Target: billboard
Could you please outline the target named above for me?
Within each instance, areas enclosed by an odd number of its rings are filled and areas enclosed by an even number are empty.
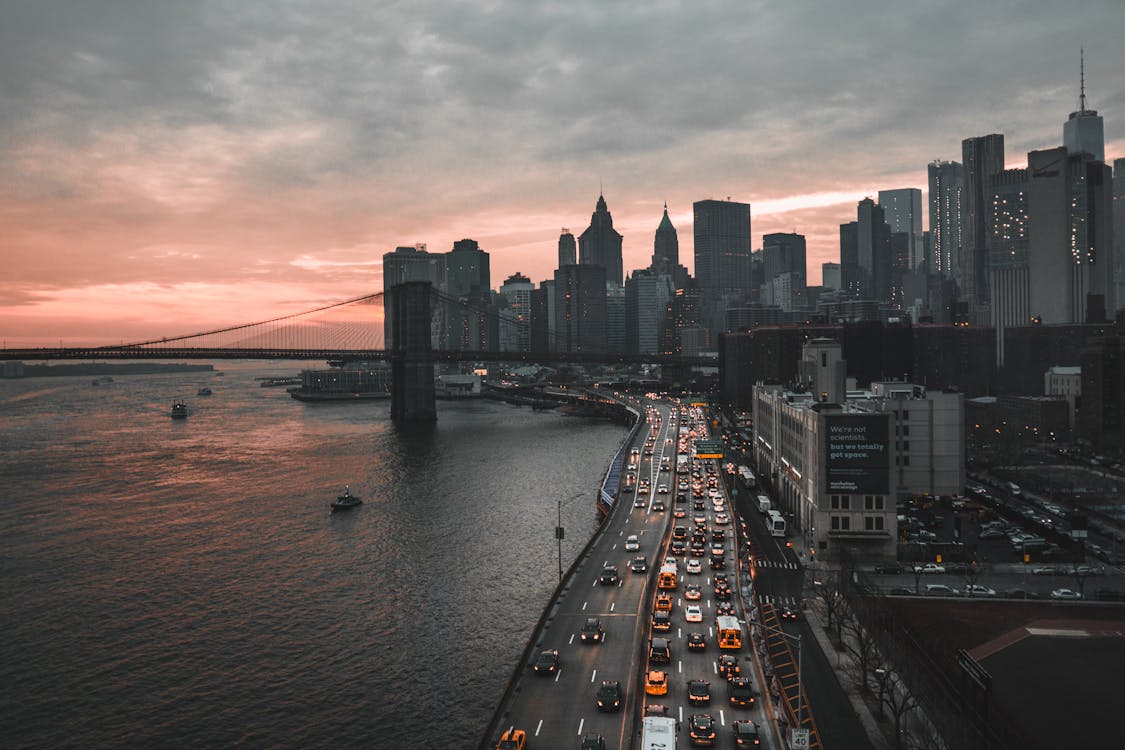
[[[888,443],[889,417],[885,414],[852,414],[844,415],[833,414],[825,416],[826,478],[826,491],[830,493],[889,495],[890,448]]]

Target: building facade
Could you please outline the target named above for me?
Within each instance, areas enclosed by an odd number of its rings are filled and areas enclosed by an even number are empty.
[[[892,233],[905,233],[907,237],[907,256],[906,261],[908,270],[914,270],[922,266],[924,261],[922,208],[921,207],[921,190],[916,188],[891,189],[878,191],[878,204],[883,208],[885,219]]]
[[[606,281],[621,287],[623,280],[623,270],[622,251],[623,237],[614,229],[612,217],[603,195],[599,195],[589,226],[579,238],[579,265],[590,265],[599,266],[605,269]]]
[[[964,171],[961,163],[949,161],[933,161],[928,167],[929,231],[930,235],[929,272],[948,278],[956,278],[960,267],[962,201],[964,185]]]
[[[962,302],[966,303],[969,323],[984,324],[987,320],[986,314],[990,299],[988,284],[988,216],[992,176],[1004,169],[1004,135],[991,134],[962,140],[962,161],[964,169],[964,186],[962,208],[961,235],[962,243],[959,281]]]
[[[606,294],[606,272],[602,266],[579,264],[558,269],[555,274],[554,284],[556,316],[555,337],[557,350],[564,352],[605,352],[607,348],[606,332],[608,320]]]

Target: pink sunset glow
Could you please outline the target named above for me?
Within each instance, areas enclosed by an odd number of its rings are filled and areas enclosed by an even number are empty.
[[[299,2],[268,19],[240,7],[221,17],[185,8],[60,13],[24,6],[8,15],[0,41],[0,238],[6,274],[0,280],[0,332],[6,345],[108,344],[177,335],[283,315],[382,290],[381,257],[399,245],[426,244],[431,252],[447,252],[457,238],[475,238],[490,255],[493,288],[518,270],[537,283],[554,273],[559,227],[586,228],[601,186],[623,240],[625,269],[646,267],[665,201],[679,234],[681,263],[692,269],[692,201],[727,197],[752,204],[752,247],[768,232],[796,232],[807,236],[809,283],[820,283],[820,263],[838,260],[839,224],[855,219],[855,202],[882,189],[925,187],[927,162],[960,159],[960,139],[989,132],[1005,132],[1009,166],[1023,165],[1026,150],[1056,146],[1075,99],[1078,46],[1085,43],[1088,91],[1106,121],[1106,159],[1125,155],[1125,64],[1111,22],[1091,26],[1048,3],[1029,6],[1019,39],[975,36],[938,9],[903,10],[897,21],[926,34],[885,34],[878,59],[896,59],[893,71],[872,64],[875,50],[842,43],[859,30],[879,32],[878,9],[773,8],[749,13],[740,5],[608,8],[603,4],[498,3],[480,12],[454,4],[372,11],[363,3],[342,3],[329,14],[308,13]],[[940,24],[965,47],[954,56],[940,41]],[[1029,43],[1039,34],[1055,40],[1049,48]]]

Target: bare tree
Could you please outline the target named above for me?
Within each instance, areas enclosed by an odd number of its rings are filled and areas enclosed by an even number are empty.
[[[870,690],[870,684],[869,679],[875,664],[879,663],[880,656],[878,647],[874,634],[868,629],[864,627],[857,617],[851,616],[842,619],[844,628],[850,638],[845,647],[854,658],[856,668],[854,675],[857,687],[866,692]]]
[[[1072,567],[1072,572],[1079,595],[1085,599],[1084,588],[1086,581],[1092,573],[1091,569],[1086,565],[1075,562]]]
[[[918,708],[918,702],[906,687],[892,665],[874,670],[876,681],[879,691],[880,708],[879,713],[880,717],[884,716],[884,707],[893,721],[894,727],[895,746],[896,750],[904,750],[906,741],[905,732],[908,718],[912,711]]]
[[[831,633],[835,623],[835,630],[838,642],[840,638],[840,626],[839,622],[845,605],[845,598],[837,587],[826,582],[822,582],[816,589],[817,597],[824,607],[826,616],[826,627]]]

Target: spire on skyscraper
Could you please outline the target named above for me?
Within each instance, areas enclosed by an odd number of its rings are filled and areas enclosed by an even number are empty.
[[[1087,113],[1084,79],[1084,48],[1080,48],[1080,104],[1079,111],[1083,113]]]

